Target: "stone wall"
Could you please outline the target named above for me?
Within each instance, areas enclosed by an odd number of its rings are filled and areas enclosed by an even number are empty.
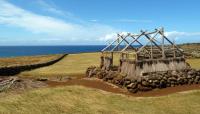
[[[175,86],[191,84],[200,84],[200,70],[191,69],[187,69],[176,71],[177,70],[171,71],[158,72],[146,73],[146,74],[142,76],[138,76],[133,79],[130,79],[127,75],[119,73],[118,71],[114,71],[110,70],[110,71],[100,69],[100,68],[95,67],[91,67],[87,69],[86,74],[87,77],[95,77],[114,84],[120,87],[125,88],[129,91],[134,93],[140,91],[149,91],[158,88],[174,87]]]
[[[24,65],[18,66],[5,67],[1,67],[0,70],[0,76],[10,76],[15,75],[23,71],[25,71],[34,69],[42,67],[51,65],[59,61],[64,58],[67,54],[66,54],[62,55],[62,56],[58,58],[47,62],[35,64]]]

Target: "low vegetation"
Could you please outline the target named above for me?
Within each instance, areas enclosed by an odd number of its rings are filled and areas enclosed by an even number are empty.
[[[123,114],[121,113],[128,114],[147,114],[151,113],[160,114],[199,114],[200,108],[200,91],[195,91],[180,93],[162,97],[148,98],[131,97],[122,95],[119,95],[95,89],[88,88],[79,86],[65,86],[67,87],[47,88],[41,89],[25,92],[24,94],[10,95],[1,95],[0,100],[0,113],[4,113],[23,114],[27,114],[25,113],[32,114],[48,114],[55,114],[66,113],[70,114],[74,113],[95,114]]]
[[[31,77],[43,77],[60,76],[83,76],[85,73],[86,69],[90,66],[99,66],[100,62],[100,53],[82,53],[80,54],[70,54],[60,61],[56,63],[55,64],[50,66],[37,69],[36,70],[28,71],[21,73],[20,76]],[[192,68],[200,69],[200,59],[188,59],[187,61],[190,65],[191,63]],[[119,64],[118,61],[118,59],[114,58],[114,63],[115,65]],[[114,55],[118,58],[119,58],[119,55]]]
[[[200,69],[200,59],[194,59],[196,58],[192,59],[187,59],[187,61],[191,66],[191,67],[196,69]]]
[[[193,58],[200,58],[200,43],[195,43],[191,44],[183,44],[178,46],[183,49],[186,54],[187,55]]]
[[[167,96],[159,97],[136,97],[128,96],[117,94],[107,92],[96,89],[87,88],[82,86],[62,86],[64,87],[44,88],[22,92],[17,94],[12,92],[6,92],[0,94],[0,113],[23,114],[29,113],[36,114],[34,113],[42,114],[49,113],[47,114],[67,113],[71,114],[72,113],[101,114],[123,114],[121,113],[128,114],[147,114],[151,113],[166,114],[199,114],[200,108],[200,92],[199,90],[181,93],[178,93]],[[70,54],[60,61],[50,66],[41,68],[34,70],[21,73],[20,76],[30,77],[57,76],[75,76],[84,75],[86,70],[88,66],[98,66],[100,61],[100,53],[83,53],[81,54]],[[30,62],[46,61],[54,58],[60,55],[53,56],[39,56],[33,59],[27,58],[19,58],[19,60],[14,61],[9,58],[7,60],[0,60],[5,62],[0,62],[1,64],[5,63],[12,64],[26,64]],[[194,68],[200,69],[200,59],[188,59],[187,61]],[[118,60],[114,58],[114,64],[116,65]],[[19,63],[19,61],[23,61],[27,61]]]
[[[30,56],[18,57],[4,58],[0,58],[0,67],[15,66],[26,65],[31,64],[35,64],[39,63],[46,62],[53,60],[60,57],[61,55],[62,54],[59,54],[55,55],[50,55],[34,56]]]
[[[100,53],[84,53],[80,54],[70,54],[60,61],[56,63],[55,64],[48,67],[45,67],[34,70],[21,73],[20,76],[26,76],[36,77],[41,76],[39,77],[50,76],[77,76],[85,74],[85,72],[88,66],[94,65],[97,66],[99,65],[100,57]]]

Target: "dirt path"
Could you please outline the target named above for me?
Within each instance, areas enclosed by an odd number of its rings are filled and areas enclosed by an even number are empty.
[[[92,88],[98,89],[114,93],[127,94],[129,93],[127,91],[123,89],[110,84],[104,82],[99,80],[95,80],[81,79],[74,79],[64,82],[48,81],[47,80],[47,84],[51,87],[64,86],[69,86],[78,85],[87,87]]]
[[[192,90],[196,90],[200,89],[200,85],[196,84],[192,85],[187,85],[172,87],[161,89],[154,90],[152,91],[144,92],[134,93],[136,94],[131,93],[124,89],[120,88],[116,86],[100,80],[96,79],[88,80],[90,79],[73,79],[65,82],[49,81],[45,82],[49,85],[49,87],[66,86],[68,86],[79,85],[91,88],[99,89],[105,91],[114,93],[123,94],[130,96],[143,97],[150,97],[163,96],[179,92],[187,91]]]

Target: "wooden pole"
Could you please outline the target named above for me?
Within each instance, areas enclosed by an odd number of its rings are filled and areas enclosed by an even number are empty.
[[[151,59],[153,59],[153,45],[151,40]]]
[[[117,44],[111,51],[114,51],[124,40],[125,39],[130,35],[128,35],[124,37],[120,37],[123,39],[118,43]]]
[[[111,66],[113,66],[113,52],[111,52]]]
[[[138,59],[138,54],[136,53],[135,58],[136,62]]]
[[[173,38],[173,52],[174,58],[176,58],[176,54],[175,45],[175,40]]]
[[[162,39],[162,58],[165,59],[166,58],[165,53],[165,40],[163,35],[161,33]],[[164,29],[162,28],[161,30],[163,34],[164,30]]]
[[[184,53],[172,42],[163,34],[165,33],[160,32],[167,41],[172,45],[174,45],[175,48],[182,54]]]
[[[119,38],[119,36],[117,39],[112,42],[112,43],[107,46],[102,50],[101,49],[102,52],[111,47]]]
[[[128,36],[124,38],[124,37],[118,34],[119,37],[121,37],[121,39],[125,41],[126,45],[129,45],[129,42],[125,39],[130,36],[130,33],[128,33]],[[136,50],[133,46],[129,46],[133,49]]]
[[[136,38],[134,39],[136,40],[134,40],[125,47],[122,51],[124,51],[135,42],[145,33],[143,32]]]
[[[120,47],[118,46],[117,49],[119,52],[120,48]],[[118,41],[118,45],[119,44],[120,40],[118,39],[117,43]]]

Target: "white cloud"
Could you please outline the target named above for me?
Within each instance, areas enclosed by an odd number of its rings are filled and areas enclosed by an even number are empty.
[[[191,41],[196,41],[194,40],[198,41],[197,38],[198,37],[200,37],[200,32],[181,32],[175,31],[171,31],[169,32],[165,32],[165,34],[168,38],[173,39],[175,39],[175,41],[180,42],[186,40],[184,41],[189,41],[188,39],[192,40]]]
[[[154,21],[150,20],[143,20],[129,19],[120,19],[118,20],[114,20],[114,22],[128,23],[152,23]]]
[[[169,38],[172,42],[174,39],[176,43],[180,43],[193,42],[199,42],[200,44],[200,32],[184,32],[172,31],[168,31],[170,32],[165,32],[165,36]],[[102,41],[106,41],[109,42],[114,41],[117,37],[117,33],[111,33],[107,34],[99,39]],[[118,34],[125,36],[129,33],[127,32],[122,32]],[[145,40],[143,39],[141,39],[141,42],[145,43]],[[159,38],[162,36],[156,36]],[[153,33],[152,38],[154,35]],[[137,34],[136,32],[135,34]]]
[[[83,42],[89,40],[97,41],[103,36],[109,33],[117,31],[115,29],[109,26],[100,24],[87,24],[89,25],[83,24],[79,24],[67,22],[63,20],[56,18],[48,16],[39,15],[16,6],[4,0],[0,2],[0,24],[2,24],[17,27],[21,27],[19,28],[25,29],[32,32],[36,34],[47,34],[47,35],[52,37],[53,38],[58,38],[58,40],[66,42],[74,41],[81,41]]]
[[[78,25],[73,25],[69,23],[65,23],[64,21],[56,19],[51,17],[38,15],[24,10],[17,7],[11,4],[3,2],[3,3],[0,4],[0,23],[4,24],[13,25],[19,27],[24,28],[33,32],[38,33],[42,32],[47,33],[51,33],[55,31],[57,33],[62,33],[65,31],[71,30]]]
[[[108,41],[113,40],[117,38],[117,34],[115,33],[109,33],[111,34],[107,34],[99,39],[101,41]]]
[[[118,37],[117,34],[122,35],[120,36],[124,36],[128,35],[128,32],[121,32],[119,33],[110,33],[105,35],[98,40],[102,41],[106,41],[109,42],[114,40]]]
[[[93,20],[88,20],[91,22],[98,22],[98,20],[92,19]]]
[[[59,9],[54,3],[55,2],[49,1],[49,3],[45,2],[47,1],[41,0],[36,0],[36,3],[42,7],[42,10],[55,14],[62,16],[66,16],[64,17],[69,16],[74,16],[69,12],[65,11],[65,12]]]

